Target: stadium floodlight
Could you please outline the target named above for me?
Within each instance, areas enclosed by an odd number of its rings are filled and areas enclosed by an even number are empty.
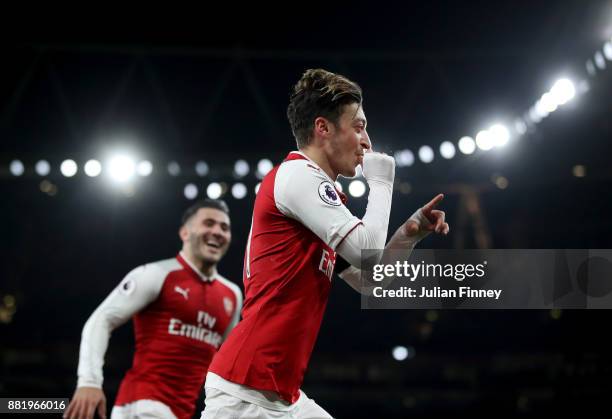
[[[192,183],[189,183],[185,186],[184,191],[184,195],[187,199],[191,200],[195,199],[198,195],[198,189],[196,185]]]
[[[50,165],[48,161],[46,160],[41,160],[36,163],[35,168],[36,173],[40,176],[47,176],[50,172]]]
[[[246,176],[249,172],[250,167],[249,166],[248,162],[242,159],[241,159],[237,161],[236,162],[234,166],[234,172],[237,177],[242,177]]]
[[[68,177],[72,177],[77,173],[78,169],[78,167],[75,161],[71,159],[67,159],[62,162],[60,166],[60,170],[63,176]]]
[[[494,146],[493,138],[491,134],[488,130],[481,130],[476,136],[475,140],[477,145],[481,150],[486,151],[491,150]]]
[[[231,191],[232,195],[235,199],[243,199],[247,194],[247,190],[246,186],[242,183],[235,183],[232,187]]]
[[[420,147],[418,152],[419,158],[422,162],[427,164],[428,163],[432,162],[434,159],[434,153],[433,149],[429,146],[425,145]]]
[[[207,196],[211,199],[217,199],[221,197],[223,190],[222,186],[218,183],[214,182],[208,185],[207,190]]]
[[[180,175],[181,169],[180,165],[176,161],[172,161],[168,163],[167,169],[169,174],[174,177]]]
[[[19,160],[12,160],[9,165],[9,169],[12,175],[16,176],[20,176],[23,175],[24,171],[25,171],[24,164]]]
[[[94,177],[99,176],[102,170],[102,167],[99,161],[94,159],[90,159],[85,163],[84,167],[84,171],[86,175],[90,177]]]
[[[508,130],[505,125],[501,124],[495,124],[489,128],[489,132],[493,142],[494,146],[498,147],[502,147],[506,145],[510,138],[510,134]]]
[[[260,176],[262,177],[266,175],[273,167],[273,163],[268,159],[261,159],[258,163],[257,167],[257,171]]]
[[[142,177],[146,177],[150,175],[151,174],[153,170],[153,166],[151,162],[147,160],[143,160],[138,163],[136,171],[137,171],[138,175]]]
[[[574,98],[576,91],[574,83],[570,80],[566,78],[563,78],[556,81],[550,91],[553,100],[559,105],[563,105],[569,101]]]
[[[413,152],[408,149],[403,149],[405,150],[400,150],[395,153],[394,152],[394,156],[396,163],[398,167],[407,167],[411,166],[414,162],[415,158]]]
[[[474,141],[471,137],[467,136],[464,136],[459,140],[458,145],[459,148],[462,153],[467,155],[471,154],[475,151],[476,147],[476,145]]]
[[[450,159],[454,157],[456,153],[456,150],[454,144],[449,141],[444,141],[440,146],[440,153],[442,157],[446,159]]]
[[[109,160],[108,167],[108,173],[110,178],[114,181],[120,183],[124,183],[130,180],[134,175],[136,170],[135,163],[133,159],[126,155],[121,154],[113,157]]]
[[[359,180],[354,180],[350,182],[349,187],[348,189],[351,196],[358,198],[364,195],[365,191],[366,191],[366,187],[363,181]]]
[[[198,176],[203,177],[205,177],[209,172],[209,168],[208,164],[204,161],[198,161],[195,166],[195,170]]]

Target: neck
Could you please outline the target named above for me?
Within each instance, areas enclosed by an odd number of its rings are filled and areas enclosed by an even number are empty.
[[[187,249],[183,249],[182,252],[183,257],[190,263],[200,272],[206,276],[209,277],[214,276],[216,264],[211,262],[200,260],[194,257],[192,253]]]
[[[316,148],[311,146],[306,147],[299,150],[317,164],[331,179],[335,181],[339,175],[332,168],[330,163],[324,151],[320,148]]]

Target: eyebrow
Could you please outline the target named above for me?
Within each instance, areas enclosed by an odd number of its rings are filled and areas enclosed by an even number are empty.
[[[355,118],[354,121],[363,123],[364,126],[368,125],[367,124],[367,120],[363,118]]]
[[[230,224],[224,221],[220,221],[213,218],[205,218],[203,221],[203,222],[212,221],[215,223],[216,223],[227,226],[228,226],[229,228]]]

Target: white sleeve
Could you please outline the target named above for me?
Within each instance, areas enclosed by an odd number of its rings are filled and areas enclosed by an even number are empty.
[[[368,197],[368,203],[365,214],[362,220],[362,224],[353,230],[337,248],[337,252],[349,263],[353,266],[360,268],[369,269],[379,262],[386,239],[390,214],[392,198],[392,183],[376,181],[368,181],[370,191]],[[372,253],[367,260],[362,259],[362,249],[380,250]]]
[[[103,381],[103,374],[102,369],[110,335],[113,330],[127,321],[135,314],[157,298],[161,290],[166,274],[154,265],[150,264],[133,269],[97,308],[88,319],[83,329],[82,333],[79,358],[77,387],[87,386],[101,388]]]
[[[339,243],[346,237],[348,233],[361,223],[359,219],[351,214],[349,210],[345,207],[337,193],[334,184],[320,170],[309,164],[304,160],[296,160],[283,163],[279,168],[275,178],[274,195],[276,206],[283,214],[300,222],[322,240],[330,247],[335,250]]]
[[[232,283],[232,287],[231,287],[235,294],[236,298],[236,306],[231,320],[224,333],[223,338],[224,342],[231,331],[237,324],[239,322],[242,308],[243,300],[242,293],[239,287]]]
[[[399,260],[408,260],[413,250],[417,243],[431,233],[425,229],[415,237],[408,237],[404,231],[405,223],[396,230],[396,231],[385,248],[385,250],[391,250],[394,252],[386,252],[384,258],[379,262],[385,264],[393,264]],[[373,284],[367,286],[362,283],[361,276],[362,271],[354,266],[350,266],[338,274],[347,284],[357,291],[365,295],[371,295]],[[409,221],[414,221],[420,226],[430,226],[431,224],[420,209],[409,218]]]

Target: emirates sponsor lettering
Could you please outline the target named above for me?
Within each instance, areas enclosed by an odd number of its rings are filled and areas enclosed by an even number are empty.
[[[206,312],[198,311],[197,320],[197,325],[185,323],[178,319],[171,317],[168,328],[168,333],[171,335],[182,336],[193,339],[198,341],[207,343],[218,349],[222,341],[222,336],[213,330],[211,330],[214,326],[217,319]]]

